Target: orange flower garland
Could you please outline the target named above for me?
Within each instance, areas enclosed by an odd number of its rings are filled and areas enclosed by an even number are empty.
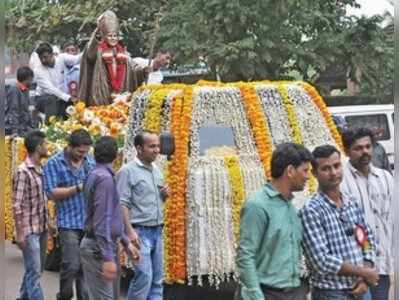
[[[167,283],[171,283],[175,282],[174,264],[175,260],[174,243],[174,237],[173,235],[176,230],[175,218],[176,206],[176,188],[177,184],[176,180],[176,176],[165,176],[167,183],[171,190],[171,194],[165,203],[164,212],[164,256],[165,276],[165,280]],[[176,146],[176,151],[178,146],[178,140],[180,120],[183,99],[180,96],[173,99],[171,107],[171,133],[175,136]],[[168,169],[168,174],[177,174],[179,168],[175,158],[176,152],[173,156],[173,160]]]
[[[186,86],[183,91],[183,96],[179,96],[175,98],[172,104],[172,133],[175,137],[176,143],[176,149],[168,173],[174,176],[168,176],[168,183],[171,189],[172,196],[167,200],[165,210],[165,249],[166,271],[166,283],[173,283],[175,282],[182,283],[186,280],[187,273],[186,266],[186,222],[185,218],[186,202],[186,188],[187,174],[189,143],[192,108],[192,95],[193,91],[191,86]]]
[[[311,98],[322,114],[327,125],[339,149],[343,152],[344,152],[344,148],[342,142],[341,136],[336,128],[335,124],[329,112],[325,103],[322,98],[314,87],[309,84],[305,82],[301,82],[300,84]]]
[[[263,115],[263,111],[257,93],[253,84],[243,83],[239,83],[238,86],[241,92],[246,113],[249,120],[260,158],[267,178],[270,178],[270,165],[272,150],[272,142],[269,128],[265,120],[265,116]]]

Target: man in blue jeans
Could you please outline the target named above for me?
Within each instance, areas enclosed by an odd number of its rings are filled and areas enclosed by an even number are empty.
[[[18,168],[13,178],[13,193],[12,197],[14,218],[16,231],[16,243],[23,252],[23,256],[25,272],[19,294],[18,300],[43,300],[44,298],[42,289],[40,284],[40,280],[46,246],[48,212],[43,187],[41,159],[47,156],[47,150],[46,137],[44,133],[39,131],[34,131],[27,134],[24,143],[29,156],[26,159]]]
[[[333,145],[323,145],[315,148],[313,152],[312,171],[319,184],[318,191],[299,212],[303,228],[303,245],[305,254],[310,264],[310,270],[313,300],[344,300],[361,299],[368,290],[368,286],[377,286],[379,277],[374,267],[376,254],[375,249],[376,245],[371,230],[366,222],[362,211],[352,196],[343,192],[340,187],[343,176],[343,170],[340,153]]]
[[[135,245],[140,247],[140,258],[135,267],[135,275],[130,283],[128,293],[128,300],[163,300],[163,242],[162,238],[163,216],[162,212],[163,208],[163,202],[169,193],[169,188],[165,185],[162,173],[154,163],[160,151],[160,141],[158,135],[147,131],[143,131],[135,136],[134,140],[134,144],[137,151],[137,155],[135,159],[123,166],[116,176],[117,184],[117,189],[119,193],[122,206],[123,216],[127,234],[130,239]]]
[[[62,151],[56,154],[50,158],[44,168],[45,180],[45,190],[49,198],[56,202],[57,220],[57,225],[59,232],[61,251],[60,282],[60,291],[57,295],[57,300],[71,300],[73,297],[73,283],[76,282],[76,291],[78,300],[87,300],[88,296],[82,273],[80,258],[80,244],[83,237],[86,214],[86,207],[83,192],[83,184],[86,180],[89,173],[94,166],[95,162],[92,156],[88,154],[92,144],[92,140],[88,132],[83,129],[79,129],[72,132],[68,140],[68,146]]]

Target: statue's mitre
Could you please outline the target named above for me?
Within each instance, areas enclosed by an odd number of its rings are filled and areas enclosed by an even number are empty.
[[[107,10],[98,18],[98,27],[100,31],[102,36],[106,36],[108,33],[112,32],[119,33],[119,21],[117,17],[113,11]]]

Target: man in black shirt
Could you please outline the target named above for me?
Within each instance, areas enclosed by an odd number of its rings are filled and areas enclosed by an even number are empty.
[[[6,94],[5,117],[5,129],[6,135],[11,135],[15,134],[19,136],[24,136],[31,130],[38,127],[38,118],[34,116],[34,104],[29,95],[29,90],[32,84],[34,75],[32,70],[28,67],[22,67],[17,70],[17,81],[15,85],[9,87]]]

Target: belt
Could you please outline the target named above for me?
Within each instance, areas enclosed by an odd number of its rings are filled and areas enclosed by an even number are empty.
[[[140,228],[149,229],[153,229],[161,227],[163,227],[163,224],[157,225],[151,225],[153,226],[148,225],[132,224],[131,224],[133,228]]]
[[[269,286],[262,284],[261,285],[261,289],[264,291],[268,291],[284,293],[290,293],[298,289],[298,287],[290,287],[280,288]]]
[[[95,235],[94,232],[91,231],[85,232],[84,238],[85,237],[89,239],[95,239]]]

